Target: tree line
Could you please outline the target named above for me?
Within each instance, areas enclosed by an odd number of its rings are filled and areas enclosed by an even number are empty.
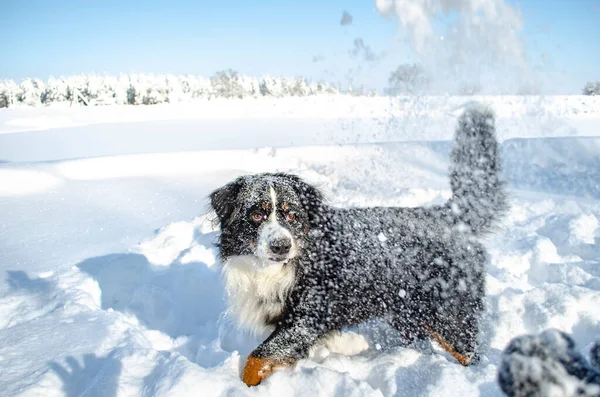
[[[34,78],[23,79],[19,84],[11,80],[0,81],[0,107],[20,105],[33,106],[46,105],[58,102],[81,102],[88,105],[108,105],[112,104],[145,105],[186,101],[197,99],[264,97],[308,96],[340,93],[358,95],[375,94],[354,90],[350,87],[343,89],[330,83],[310,81],[300,77],[263,76],[258,78],[241,75],[232,69],[218,72],[210,78],[192,75],[179,76],[168,74],[123,74],[119,76],[83,75],[56,78],[52,77],[45,81]]]
[[[333,94],[362,95],[375,96],[378,92],[354,88],[350,86],[344,88],[329,83],[310,81],[301,77],[290,77],[272,76],[252,77],[241,75],[233,70],[223,70],[208,78],[194,75],[177,76],[170,74],[122,74],[118,77],[97,75],[78,75],[57,78],[51,77],[45,81],[34,78],[25,78],[18,84],[12,80],[0,80],[0,108],[20,105],[31,106],[46,105],[59,102],[82,103],[89,105],[148,105],[162,103],[171,103],[199,99],[262,97],[298,97]],[[398,95],[423,95],[435,93],[431,78],[419,64],[402,64],[390,73],[384,94],[393,96]],[[481,93],[481,87],[477,84],[463,84],[458,91],[457,95],[475,95]],[[587,83],[581,92],[585,95],[600,95],[600,81]]]

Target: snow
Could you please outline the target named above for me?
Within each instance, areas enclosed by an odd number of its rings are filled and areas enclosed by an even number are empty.
[[[330,96],[199,100],[194,102],[148,106],[119,106],[71,107],[60,104],[42,108],[20,107],[4,109],[0,114],[0,161],[43,161],[143,153],[243,149],[262,147],[278,147],[410,141],[434,141],[451,139],[456,119],[465,107],[474,101],[485,102],[497,113],[497,130],[499,139],[578,136],[583,137],[597,136],[597,120],[600,116],[600,97],[580,96],[496,96],[448,97],[356,97],[344,95]]]
[[[556,328],[571,334],[584,356],[600,331],[600,99],[587,97],[482,97],[497,111],[505,178],[509,181],[511,208],[501,226],[484,241],[491,255],[487,278],[488,308],[482,323],[482,361],[464,369],[436,345],[414,349],[395,346],[384,325],[371,323],[354,330],[370,341],[370,348],[362,352],[364,338],[347,338],[346,355],[321,349],[312,359],[303,360],[294,368],[277,372],[260,387],[249,389],[239,380],[246,355],[261,341],[237,328],[226,312],[215,241],[217,237],[206,199],[209,192],[241,174],[275,170],[295,172],[325,190],[331,203],[341,206],[397,205],[414,206],[442,202],[451,195],[447,173],[454,121],[472,97],[426,98],[415,100],[342,97],[213,101],[209,108],[197,104],[79,108],[62,107],[2,109],[0,117],[0,160],[0,193],[0,388],[6,396],[187,396],[259,395],[370,396],[416,395],[437,396],[502,396],[496,380],[502,351],[514,336]]]

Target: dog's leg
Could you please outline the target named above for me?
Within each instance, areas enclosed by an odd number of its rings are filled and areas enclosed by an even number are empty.
[[[474,308],[470,314],[466,309],[458,315],[439,318],[436,323],[428,324],[424,324],[425,328],[429,331],[431,338],[440,344],[442,348],[452,355],[461,365],[466,366],[474,364],[478,362],[479,358],[477,354],[479,327],[476,313]]]
[[[277,369],[289,366],[293,366],[299,359],[307,357],[309,349],[325,334],[321,331],[317,330],[316,327],[307,327],[303,321],[293,321],[291,326],[282,326],[278,328],[260,345],[249,355],[243,373],[242,379],[245,384],[249,386],[255,386],[261,383]]]
[[[442,348],[452,355],[461,365],[466,366],[470,365],[472,360],[472,356],[465,354],[459,353],[456,348],[441,335],[430,327],[426,326],[432,338],[433,339],[440,344]]]

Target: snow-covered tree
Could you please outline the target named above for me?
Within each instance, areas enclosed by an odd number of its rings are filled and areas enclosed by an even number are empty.
[[[124,94],[118,96],[116,91],[121,90],[119,78],[112,76],[105,76],[102,81],[102,89],[99,94],[96,100],[98,104],[106,105],[111,104],[123,104],[122,99]]]
[[[90,75],[87,80],[87,85],[82,93],[90,105],[101,105],[122,104],[126,104],[126,87],[122,84],[121,79],[113,76],[104,76]]]
[[[162,75],[155,76],[151,74],[147,75],[141,75],[140,81],[142,82],[141,89],[141,103],[148,105],[162,103],[168,101],[168,88],[166,76]]]
[[[0,108],[8,107],[13,105],[16,100],[16,94],[18,89],[18,85],[12,80],[4,80],[0,82]]]
[[[422,92],[427,89],[430,81],[424,69],[419,64],[402,64],[390,73],[388,80],[388,87],[386,91],[389,95],[410,94],[414,94]]]
[[[282,96],[293,96],[293,90],[294,84],[293,79],[290,78],[286,76],[283,76],[278,78],[280,80],[281,86],[281,90]]]
[[[307,96],[309,93],[309,87],[304,78],[298,77],[292,78],[283,76],[285,77],[278,78],[281,80],[281,88],[283,96]]]
[[[85,100],[90,104],[94,105],[98,104],[96,102],[98,95],[103,95],[101,94],[103,87],[103,80],[101,76],[91,75],[85,77],[85,85],[83,89],[80,89],[80,91]]]
[[[213,86],[210,80],[205,78],[201,76],[187,76],[184,83],[181,84],[185,93],[186,85],[189,86],[189,91],[191,95],[191,98],[204,98],[211,99],[214,95]]]
[[[42,104],[49,104],[55,102],[63,102],[68,100],[69,92],[68,85],[64,78],[58,78],[50,77],[42,94],[41,98]]]
[[[268,76],[264,76],[260,84],[260,91],[261,95],[266,96],[280,97],[283,96],[283,86],[281,80],[274,77]]]
[[[241,76],[240,81],[243,91],[245,96],[257,97],[261,95],[260,88],[260,82],[257,78],[253,77],[245,76]]]
[[[598,82],[588,82],[585,86],[583,90],[583,94],[586,95],[600,95],[600,81],[596,81]]]
[[[313,95],[328,94],[336,94],[340,92],[338,89],[324,82],[314,82],[310,84],[311,92]]]
[[[32,106],[36,106],[41,104],[41,98],[44,91],[44,84],[41,80],[37,79],[26,78],[20,83],[17,93],[17,100],[25,105]]]
[[[83,75],[75,75],[67,78],[66,80],[68,89],[67,92],[67,100],[72,102],[77,101],[77,103],[83,99],[86,100],[88,99],[83,95],[87,88],[87,77]]]
[[[133,105],[139,105],[143,103],[142,100],[144,93],[146,89],[145,82],[143,75],[131,74],[129,78],[129,86],[127,89],[127,103]]]
[[[214,93],[219,97],[228,98],[243,98],[245,93],[239,74],[234,70],[231,69],[217,72],[211,79],[211,81]]]
[[[0,108],[5,108],[9,106],[8,90],[5,81],[0,81]]]
[[[181,101],[185,98],[179,78],[174,75],[170,74],[165,77],[166,87],[167,92],[166,95],[166,100],[170,103],[176,103]]]
[[[307,83],[305,79],[303,78],[296,78],[296,79],[293,86],[291,91],[292,95],[299,96],[305,96],[309,95],[309,88]]]
[[[114,99],[116,104],[128,104],[128,90],[130,86],[130,81],[129,76],[125,74],[121,74],[117,80],[115,88],[115,95]]]

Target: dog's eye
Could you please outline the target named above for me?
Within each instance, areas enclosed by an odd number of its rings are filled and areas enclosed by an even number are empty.
[[[263,219],[264,221],[264,215],[262,212],[256,211],[252,213],[250,217],[255,222],[261,222]]]
[[[286,220],[290,222],[294,221],[295,219],[295,213],[286,213],[285,216]]]

